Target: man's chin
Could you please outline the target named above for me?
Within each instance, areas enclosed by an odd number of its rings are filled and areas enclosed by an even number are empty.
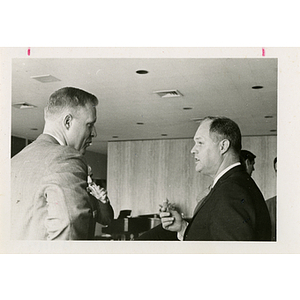
[[[201,167],[197,167],[195,168],[196,172],[201,173],[203,175],[205,175],[205,172],[203,172],[203,168]]]

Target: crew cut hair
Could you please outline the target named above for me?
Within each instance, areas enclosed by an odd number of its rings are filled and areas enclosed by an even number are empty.
[[[79,107],[85,107],[88,103],[94,106],[98,106],[98,100],[96,96],[81,89],[73,87],[64,87],[54,92],[50,97],[47,105],[45,109],[45,116],[47,117],[51,116],[58,114],[63,111],[63,109],[67,107],[75,109]]]
[[[226,117],[216,117],[208,116],[203,119],[203,121],[207,120],[211,120],[212,121],[210,125],[210,133],[214,133],[218,135],[219,136],[219,140],[225,139],[229,140],[230,144],[230,148],[232,148],[235,153],[239,155],[242,147],[241,136],[241,132],[238,125],[232,120]]]

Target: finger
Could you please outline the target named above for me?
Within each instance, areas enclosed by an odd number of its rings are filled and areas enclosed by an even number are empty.
[[[160,212],[166,212],[167,210],[167,209],[160,205],[159,213]]]
[[[174,222],[175,218],[174,217],[171,217],[167,218],[162,218],[161,221],[163,224],[172,224]]]
[[[171,215],[171,213],[167,211],[161,211],[163,212],[159,212],[161,213],[159,214],[161,218],[170,217]]]
[[[89,187],[89,191],[92,193],[95,193],[95,189],[93,187]]]
[[[101,192],[99,196],[103,199],[105,199],[107,196],[107,194],[102,193]]]
[[[162,224],[163,228],[167,228],[173,224],[174,220],[170,220],[162,222]]]

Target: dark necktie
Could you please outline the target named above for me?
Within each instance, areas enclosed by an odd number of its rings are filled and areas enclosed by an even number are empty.
[[[193,216],[195,216],[195,215],[198,211],[202,205],[205,205],[203,204],[207,201],[206,200],[212,189],[212,188],[211,184],[207,189],[207,194],[199,201],[194,210]]]
[[[199,201],[194,210],[193,217],[185,231],[183,240],[185,240],[189,230],[191,224],[196,214],[202,206],[203,205],[204,205],[210,194],[212,190],[211,184],[207,189],[207,194]]]

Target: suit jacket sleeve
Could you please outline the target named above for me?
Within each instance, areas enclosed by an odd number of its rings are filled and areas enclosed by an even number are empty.
[[[110,204],[110,202],[105,203],[101,203],[103,202],[97,200],[97,222],[103,225],[109,225],[114,217],[114,212],[112,207]]]
[[[228,241],[232,240],[236,241],[241,240],[253,240],[255,236],[255,211],[250,196],[247,191],[234,183],[230,183],[223,186],[215,196],[217,200],[211,212],[210,225],[210,233],[214,240],[224,240]]]
[[[64,240],[70,240],[87,239],[91,220],[92,218],[92,213],[88,198],[88,194],[86,190],[87,185],[86,181],[87,173],[87,167],[81,155],[72,153],[65,156],[65,155],[52,161],[47,174],[44,179],[44,192],[48,208],[47,210],[48,214],[45,220],[45,225],[47,232],[47,240],[54,240],[59,239]]]

